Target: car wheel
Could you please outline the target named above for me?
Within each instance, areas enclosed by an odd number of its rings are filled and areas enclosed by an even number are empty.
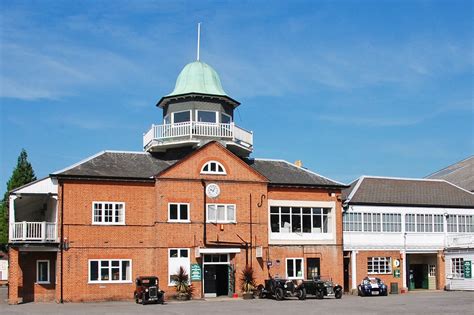
[[[307,289],[303,288],[299,290],[298,295],[297,295],[299,300],[305,300],[306,298],[306,290]]]
[[[275,296],[276,300],[283,300],[284,298],[284,293],[282,288],[276,288],[275,291]]]
[[[335,294],[335,298],[337,299],[341,299],[342,297],[342,291],[337,291]]]
[[[263,285],[259,285],[257,288],[257,295],[259,299],[261,299],[266,298],[266,294],[264,293],[264,289]]]
[[[146,304],[146,301],[144,295],[142,295],[141,304],[144,305]]]
[[[316,299],[323,299],[324,297],[324,295],[322,291],[316,291]]]

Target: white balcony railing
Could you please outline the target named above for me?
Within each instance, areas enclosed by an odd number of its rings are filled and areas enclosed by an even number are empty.
[[[253,147],[253,133],[239,127],[232,123],[227,124],[223,123],[214,123],[196,122],[193,121],[187,122],[173,124],[153,125],[149,131],[143,135],[143,145],[146,149],[153,141],[157,141],[161,143],[168,141],[178,140],[178,138],[186,138],[193,139],[193,137],[202,137],[225,138],[238,142],[249,148]]]
[[[20,222],[11,223],[10,236],[10,241],[14,242],[23,241],[53,242],[57,241],[57,234],[56,223],[48,222],[28,222],[24,221]]]

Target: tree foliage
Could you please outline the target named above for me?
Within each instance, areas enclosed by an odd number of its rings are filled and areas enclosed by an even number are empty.
[[[17,164],[10,178],[7,183],[7,189],[0,205],[0,250],[5,249],[8,242],[8,210],[9,192],[14,189],[22,186],[36,180],[35,174],[31,164],[28,160],[28,156],[26,151],[23,148],[18,158]]]

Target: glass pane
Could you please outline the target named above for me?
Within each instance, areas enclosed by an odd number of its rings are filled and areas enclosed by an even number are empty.
[[[173,113],[174,119],[174,123],[189,122],[190,120],[190,111],[185,111],[183,112]]]
[[[122,280],[126,280],[129,281],[130,279],[130,261],[122,261]]]
[[[312,232],[311,223],[311,215],[303,215],[303,232],[306,233],[310,233]]]
[[[271,214],[271,231],[274,233],[278,233],[280,232],[279,223],[279,215],[277,214]]]
[[[281,213],[290,213],[290,208],[288,207],[281,207]]]
[[[208,216],[207,220],[210,221],[215,221],[216,219],[216,206],[214,205],[208,205]]]
[[[180,220],[188,220],[188,205],[184,204],[180,205]]]
[[[301,278],[303,277],[302,266],[302,260],[300,259],[296,259],[295,262],[296,262],[296,266],[295,271],[296,269],[296,275],[297,277],[301,277]]]
[[[117,281],[121,280],[120,279],[120,268],[112,268],[112,280]]]
[[[227,220],[230,221],[235,221],[235,207],[233,205],[229,205],[227,208]]]
[[[223,205],[218,205],[217,208],[217,220],[220,221],[225,221],[225,206]]]
[[[320,233],[322,232],[322,228],[321,215],[313,215],[313,233]]]
[[[290,222],[290,215],[288,214],[283,215],[282,213],[281,218],[281,232],[288,233],[290,232],[291,225]]]
[[[97,281],[98,279],[98,273],[99,275],[98,266],[98,261],[91,261],[90,264],[90,281]]]
[[[177,208],[178,208],[177,204],[171,204],[169,208],[170,210],[170,214],[168,215],[170,215],[169,219],[172,220],[177,220],[178,218],[178,213]]]
[[[199,122],[203,122],[216,123],[216,112],[210,111],[203,111],[199,110],[197,116],[197,121]]]
[[[104,281],[108,281],[109,279],[109,268],[107,267],[103,268],[101,268],[101,280]]]
[[[178,250],[176,249],[171,249],[170,252],[170,257],[178,257]]]
[[[279,213],[279,208],[277,207],[271,207],[270,209],[270,213]]]
[[[212,172],[216,172],[216,168],[217,166],[215,162],[211,162],[210,165],[210,171]]]
[[[204,261],[207,262],[211,262],[211,257],[212,259],[211,255],[204,255]]]
[[[228,260],[228,255],[226,254],[221,254],[220,257],[220,262],[227,262]]]
[[[311,214],[311,208],[303,208],[303,214]]]
[[[120,265],[120,261],[115,260],[111,262],[111,266],[115,267]]]
[[[166,115],[168,116],[165,116],[164,120],[164,124],[170,124],[171,123],[170,116],[171,115]]]
[[[108,267],[109,265],[109,261],[101,261],[101,267]]]
[[[221,123],[230,123],[231,121],[231,117],[227,115],[221,113]]]
[[[294,274],[294,263],[293,259],[289,259],[288,261],[287,259],[287,273],[288,277],[292,277],[296,276]]]
[[[189,257],[188,256],[188,250],[186,249],[181,249],[180,252],[180,257],[183,258]]]
[[[299,214],[293,214],[292,217],[292,232],[295,233],[301,233],[301,215]]]

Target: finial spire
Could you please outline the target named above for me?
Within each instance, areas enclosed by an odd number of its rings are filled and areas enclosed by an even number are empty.
[[[200,59],[200,32],[201,24],[199,21],[198,26],[197,43],[197,61],[201,60]]]

